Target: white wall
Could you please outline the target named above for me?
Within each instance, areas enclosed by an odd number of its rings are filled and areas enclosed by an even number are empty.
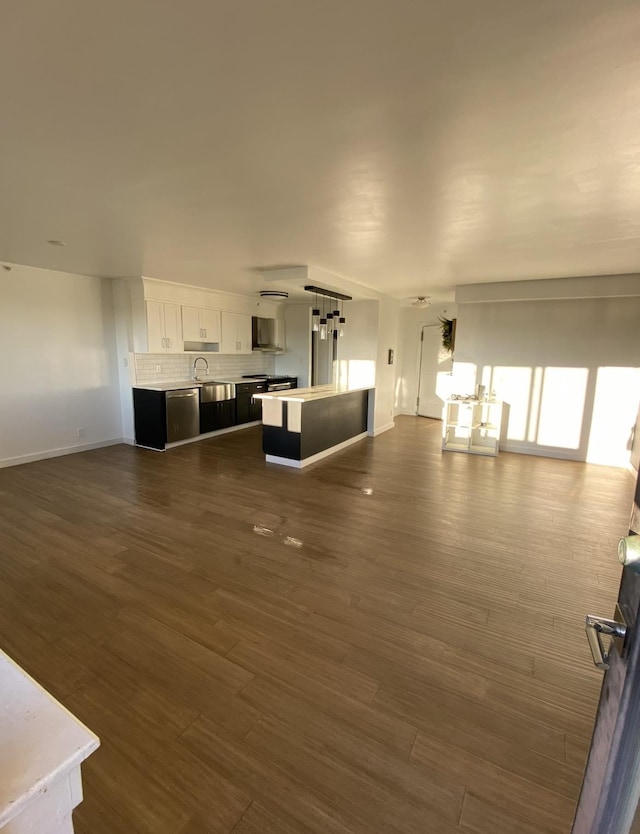
[[[398,367],[396,383],[396,413],[415,415],[419,381],[420,339],[421,328],[425,325],[438,325],[439,315],[453,320],[457,315],[457,306],[454,302],[444,304],[436,304],[424,309],[411,307],[401,308],[399,324],[399,355],[397,363]]]
[[[12,270],[0,272],[0,379],[2,383],[2,395],[0,399],[0,467],[119,441],[122,435],[115,343],[113,304],[110,282],[95,278],[11,264]],[[84,428],[85,437],[78,437],[77,428]]]
[[[375,385],[378,348],[379,301],[352,301],[345,305],[346,324],[344,337],[338,339],[338,367],[337,378],[341,385]]]
[[[396,379],[397,371],[396,356],[398,352],[400,309],[399,302],[393,299],[380,299],[379,306],[375,401],[373,433],[377,434],[394,426],[396,390]],[[389,350],[393,351],[394,357],[393,364],[389,364]]]
[[[398,350],[398,339],[399,305],[393,298],[383,298],[379,300],[349,302],[345,309],[347,324],[344,337],[338,342],[338,378],[341,384],[366,385],[375,386],[375,392],[370,403],[369,432],[373,435],[392,427],[395,404],[395,388],[396,364],[388,365],[388,349]]]
[[[120,416],[123,440],[132,445],[135,441],[132,390],[132,386],[135,382],[135,370],[134,355],[130,352],[130,348],[133,344],[133,326],[131,296],[126,282],[122,280],[113,280],[111,284],[114,309],[117,371],[120,403]]]
[[[481,382],[510,404],[506,450],[561,457],[613,465],[625,465],[629,459],[628,446],[640,396],[640,297],[471,303],[459,303],[454,372],[462,394],[472,389],[475,382]]]

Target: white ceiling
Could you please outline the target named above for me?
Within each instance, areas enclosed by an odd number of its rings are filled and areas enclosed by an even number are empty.
[[[0,61],[0,260],[107,276],[141,275],[244,292],[263,285],[257,266],[282,264],[313,264],[396,297],[439,295],[461,283],[639,271],[640,259],[640,6],[613,0],[185,0],[3,0]],[[67,248],[46,245],[51,237],[68,241]]]

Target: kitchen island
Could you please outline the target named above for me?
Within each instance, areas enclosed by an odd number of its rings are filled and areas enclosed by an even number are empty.
[[[254,399],[262,401],[263,447],[267,462],[298,468],[302,468],[342,449],[366,437],[369,411],[369,395],[373,387],[344,387],[333,385],[324,385],[278,392],[272,392],[256,395]]]

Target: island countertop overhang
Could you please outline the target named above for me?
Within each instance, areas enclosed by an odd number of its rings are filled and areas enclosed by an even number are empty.
[[[375,385],[344,386],[329,384],[317,386],[264,393],[254,395],[254,399],[271,400],[278,400],[286,402],[294,402],[303,403],[352,393],[362,391],[374,390]]]

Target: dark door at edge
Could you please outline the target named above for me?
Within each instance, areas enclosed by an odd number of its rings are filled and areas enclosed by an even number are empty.
[[[640,620],[640,476],[636,484],[635,498],[630,521],[630,536],[625,542],[627,563],[623,569],[616,612],[591,612],[609,619],[623,620],[626,624],[626,634],[622,656],[611,644],[608,661],[609,667],[605,672],[587,766],[571,834],[629,834],[631,829],[640,831],[640,672],[640,640],[637,636],[637,625]],[[638,562],[634,563],[632,558],[637,551]],[[608,638],[602,637],[602,643],[607,642]],[[617,558],[613,551],[610,558]]]

